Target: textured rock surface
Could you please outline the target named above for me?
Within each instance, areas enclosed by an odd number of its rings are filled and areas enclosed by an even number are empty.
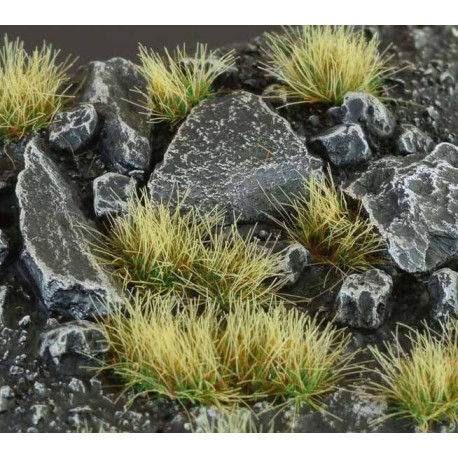
[[[344,190],[352,197],[360,198],[370,218],[387,241],[389,253],[396,264],[403,270],[413,273],[428,272],[447,262],[458,258],[458,148],[450,144],[442,143],[435,148],[433,152],[419,160],[416,155],[400,158],[386,158],[371,164],[368,170],[357,178]]]
[[[23,248],[22,257],[41,293],[44,303],[48,309],[59,309],[62,313],[76,317],[87,317],[94,313],[100,313],[105,311],[101,301],[108,300],[117,300],[117,293],[108,277],[97,264],[96,260],[89,252],[82,233],[82,228],[90,226],[89,222],[84,216],[79,206],[77,198],[69,184],[64,180],[56,166],[41,148],[37,140],[33,140],[26,146],[25,159],[25,168],[19,176],[16,192],[21,212],[20,217],[20,226],[23,239]]]
[[[165,155],[163,162],[155,168],[149,183],[149,188],[152,199],[166,201],[172,196],[172,203],[176,202],[176,190],[182,195],[188,190],[189,194],[185,204],[189,206],[197,205],[206,211],[218,205],[226,210],[230,219],[235,214],[245,222],[268,220],[266,213],[275,213],[273,204],[269,200],[269,195],[280,196],[282,191],[289,193],[298,192],[302,176],[307,177],[310,171],[321,169],[322,161],[309,155],[305,146],[293,132],[287,122],[268,108],[260,97],[246,92],[238,92],[227,96],[202,102],[191,114],[180,128]]]
[[[440,323],[445,323],[451,318],[458,318],[458,273],[448,268],[444,268],[437,271],[431,275],[428,284],[431,306],[431,318],[433,322]]]
[[[50,127],[49,132],[49,140],[52,147],[58,150],[63,150],[72,153],[78,152],[88,146],[94,138],[97,129],[98,117],[96,110],[92,104],[86,103],[77,106],[71,110],[63,112],[57,114]]]
[[[7,287],[4,285],[0,285],[0,331],[4,325],[5,327],[4,311],[7,293],[8,291]]]
[[[434,147],[434,143],[431,137],[415,126],[407,125],[402,125],[399,130],[399,134],[396,140],[396,144],[399,154],[406,155],[418,153],[430,153]]]
[[[4,232],[0,229],[0,267],[1,267],[8,255],[9,251],[9,243],[7,238]]]
[[[144,82],[136,71],[134,65],[129,61],[122,58],[113,58],[105,62],[95,61],[82,69],[80,77],[85,81],[77,98],[79,102],[93,103],[104,120],[100,140],[100,147],[103,160],[111,171],[143,178],[145,171],[149,170],[151,158],[151,149],[149,141],[149,129],[146,116],[138,112],[142,110],[131,102],[138,102],[138,96],[131,90],[144,87]]]
[[[299,243],[291,243],[280,254],[281,258],[277,268],[279,274],[284,278],[285,278],[288,285],[293,285],[296,283],[305,267],[311,262],[311,257],[309,251],[304,246]]]
[[[310,146],[313,151],[321,155],[328,161],[337,166],[355,165],[368,160],[371,156],[371,150],[365,138],[363,130],[358,124],[351,124],[336,126],[324,131],[318,135],[311,138]]]
[[[375,97],[370,94],[359,92],[350,92],[345,95],[341,110],[344,123],[360,123],[366,127],[370,135],[379,138],[384,138],[389,137],[393,134],[395,125],[394,118],[384,104]]]
[[[95,179],[93,183],[94,199],[94,211],[97,217],[113,216],[117,214],[124,214],[127,208],[127,200],[136,193],[137,183],[135,179],[118,174],[109,172]]]
[[[82,363],[87,363],[89,358],[96,358],[101,359],[109,352],[109,345],[100,327],[90,322],[79,320],[68,323],[53,326],[43,331],[39,337],[38,348],[38,357],[46,364],[55,366],[62,372],[71,373],[78,372],[81,368]]]
[[[373,269],[361,274],[353,274],[348,276],[344,281],[337,297],[337,304],[336,321],[342,324],[357,328],[370,329],[376,329],[381,326],[391,313],[388,301],[392,291],[393,283],[391,277],[387,274],[377,269]]]

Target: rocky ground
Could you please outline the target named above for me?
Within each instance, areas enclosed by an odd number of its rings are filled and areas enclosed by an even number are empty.
[[[87,319],[101,311],[97,299],[118,301],[118,289],[97,265],[81,237],[81,227],[102,228],[106,215],[124,211],[125,201],[137,188],[147,187],[153,199],[167,197],[175,185],[192,188],[187,204],[198,203],[205,208],[221,205],[231,214],[239,213],[242,232],[258,222],[256,234],[263,241],[270,235],[283,237],[264,215],[276,212],[266,195],[298,191],[299,173],[305,176],[329,163],[336,178],[348,195],[362,200],[365,211],[388,243],[387,263],[382,269],[348,277],[344,283],[323,287],[324,269],[308,264],[308,256],[296,256],[301,247],[291,247],[285,256],[285,267],[291,271],[291,284],[286,293],[315,299],[302,307],[351,327],[354,348],[364,349],[390,340],[397,321],[416,327],[425,319],[433,324],[458,313],[457,283],[458,239],[458,100],[455,93],[458,76],[458,28],[386,26],[378,28],[385,45],[393,41],[393,63],[405,68],[385,84],[390,101],[384,106],[371,97],[349,93],[341,107],[295,105],[281,109],[281,97],[271,97],[273,82],[259,68],[261,38],[237,47],[237,68],[218,82],[224,91],[216,98],[204,102],[174,131],[162,126],[151,128],[128,100],[136,100],[131,88],[143,86],[131,63],[119,57],[82,66],[74,76],[72,105],[57,117],[50,129],[14,144],[2,145],[0,151],[0,432],[108,431],[180,432],[190,430],[189,413],[194,411],[162,398],[137,398],[132,402],[119,380],[95,373],[81,352],[100,359],[108,353],[97,328]],[[317,432],[384,431],[416,431],[412,422],[391,419],[379,425],[371,422],[390,411],[386,403],[365,396],[362,379],[349,391],[344,388],[326,397],[326,413],[303,407],[296,416],[289,408],[279,412],[262,403],[254,406],[265,426],[274,418],[276,431]],[[449,431],[449,424],[437,425],[437,431]]]

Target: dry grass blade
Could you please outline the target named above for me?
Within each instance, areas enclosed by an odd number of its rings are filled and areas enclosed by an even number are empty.
[[[255,296],[259,302],[270,300],[282,286],[285,281],[276,277],[276,267],[278,263],[278,255],[268,250],[261,250],[251,234],[246,238],[242,238],[234,225],[227,235],[223,230],[224,215],[216,209],[212,212],[204,214],[194,208],[184,212],[181,201],[172,211],[167,204],[156,204],[145,195],[139,199],[135,198],[129,202],[127,216],[122,216],[112,220],[110,229],[101,246],[95,247],[95,251],[103,264],[107,265],[125,288],[139,288],[162,294],[176,293],[181,297],[209,296],[218,300],[224,306],[229,296],[246,297]]]
[[[434,422],[447,420],[456,427],[458,420],[458,322],[455,320],[446,327],[442,327],[441,332],[437,333],[427,328],[425,332],[411,330],[410,338],[411,348],[410,352],[404,351],[397,337],[393,346],[386,346],[385,352],[375,348],[370,349],[380,367],[381,383],[372,383],[371,389],[377,396],[387,399],[392,405],[395,415],[411,418],[418,424],[423,431],[427,431]]]
[[[166,48],[164,56],[140,44],[139,49],[139,58],[142,64],[137,68],[144,77],[147,83],[146,92],[136,90],[144,97],[144,104],[152,123],[165,122],[174,125],[184,118],[198,103],[214,94],[213,84],[218,77],[233,67],[236,60],[232,51],[218,58],[213,52],[209,52],[206,45],[198,44],[195,53],[191,56],[186,51],[185,46],[177,47],[172,55]]]
[[[113,362],[107,368],[112,369],[126,381],[126,389],[132,388],[139,393],[158,393],[180,401],[222,406],[268,398],[275,398],[303,402],[318,407],[322,396],[336,388],[337,384],[357,369],[352,362],[354,354],[346,351],[351,337],[329,324],[325,326],[297,310],[288,310],[280,303],[273,303],[267,311],[253,300],[249,303],[239,299],[232,300],[226,312],[222,312],[218,302],[210,299],[204,304],[192,301],[185,305],[175,296],[159,296],[147,293],[137,293],[124,307],[111,310],[108,318],[101,323],[111,343]]]
[[[10,139],[20,138],[30,131],[40,129],[48,126],[57,112],[61,110],[66,96],[64,86],[68,81],[67,72],[73,64],[68,58],[61,63],[57,63],[59,51],[53,49],[51,45],[43,44],[42,48],[37,48],[30,54],[25,50],[23,42],[18,39],[11,42],[5,34],[4,42],[0,52],[0,135]]]
[[[377,96],[381,96],[383,79],[395,73],[395,69],[388,65],[390,59],[385,52],[379,54],[379,39],[376,34],[368,41],[363,30],[355,31],[354,26],[302,26],[298,28],[286,28],[283,34],[266,34],[268,63],[263,66],[264,70],[284,84],[287,96],[294,102],[315,103],[320,102],[337,105],[341,104],[346,93],[352,91],[364,91]]]
[[[307,181],[304,180],[303,190],[299,195],[292,197],[286,197],[286,204],[275,201],[275,205],[282,216],[282,220],[271,218],[278,224],[285,229],[289,237],[303,244],[310,252],[315,263],[328,265],[344,273],[363,271],[383,262],[380,254],[384,249],[385,244],[383,240],[377,233],[374,226],[361,215],[361,204],[354,209],[351,208],[344,195],[335,185],[329,170],[328,177],[312,173]]]

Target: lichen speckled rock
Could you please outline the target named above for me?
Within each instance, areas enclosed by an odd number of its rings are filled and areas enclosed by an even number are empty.
[[[444,268],[437,271],[431,275],[428,284],[431,306],[431,320],[435,323],[446,323],[453,318],[458,318],[458,273],[448,268]]]
[[[109,277],[105,274],[89,251],[82,232],[83,227],[91,227],[90,221],[86,219],[79,206],[77,198],[70,185],[62,176],[57,167],[42,149],[38,140],[34,139],[27,144],[25,152],[25,169],[19,174],[16,193],[20,209],[20,227],[23,240],[22,258],[39,289],[45,306],[51,310],[57,309],[64,314],[79,318],[87,317],[106,311],[102,301],[119,301],[118,294]]]
[[[7,238],[4,232],[0,229],[0,268],[6,259],[9,253],[9,243]]]
[[[49,140],[52,147],[58,150],[62,150],[71,153],[78,152],[89,146],[95,135],[97,129],[98,119],[97,113],[93,105],[86,103],[77,106],[70,110],[58,113],[49,128]]]
[[[400,158],[388,157],[372,163],[368,170],[357,177],[344,191],[352,197],[361,199],[362,203],[370,218],[387,242],[390,255],[399,268],[411,273],[429,272],[446,263],[458,259],[458,148],[452,144],[442,143],[429,154],[419,158],[415,155]]]
[[[82,87],[77,96],[77,101],[94,104],[103,121],[103,125],[100,138],[100,147],[102,159],[111,171],[144,179],[145,173],[149,170],[151,159],[151,147],[149,141],[149,127],[146,116],[140,113],[141,109],[133,103],[139,103],[138,96],[133,90],[137,88],[141,89],[145,83],[136,70],[133,63],[123,58],[113,58],[106,61],[94,61],[81,69],[79,77],[83,82]]]
[[[323,156],[327,160],[336,166],[344,166],[355,165],[366,161],[370,159],[372,155],[371,150],[367,142],[363,131],[358,124],[350,124],[336,126],[321,132],[317,135],[311,138],[310,143],[310,147],[312,151]]]
[[[94,201],[94,211],[97,217],[114,216],[118,214],[125,214],[127,209],[127,203],[130,198],[134,196],[137,188],[137,183],[135,179],[115,173],[110,172],[96,178],[93,183]]]
[[[405,155],[420,153],[430,153],[434,147],[434,143],[430,136],[415,126],[409,125],[402,125],[399,129],[398,136],[396,140],[396,146],[399,153]]]
[[[378,329],[390,315],[391,311],[388,300],[391,294],[393,285],[392,279],[389,275],[378,269],[373,269],[360,274],[352,274],[345,278],[337,297],[337,303],[336,320],[338,323],[361,329]]]
[[[312,170],[321,170],[322,161],[309,154],[305,146],[292,130],[288,122],[269,109],[259,96],[242,91],[202,102],[190,115],[180,128],[165,154],[164,160],[153,171],[149,184],[150,197],[156,201],[168,201],[170,197],[172,204],[176,203],[177,192],[183,195],[188,191],[185,206],[198,206],[203,210],[209,210],[217,205],[227,211],[228,221],[237,216],[244,222],[256,222],[269,220],[267,214],[275,213],[275,207],[271,201],[272,196],[281,197],[282,193],[290,194],[299,192],[302,175],[306,178]]]

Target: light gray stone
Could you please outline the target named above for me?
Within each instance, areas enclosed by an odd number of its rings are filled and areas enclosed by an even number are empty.
[[[392,136],[395,128],[395,122],[391,113],[381,101],[372,95],[364,92],[350,92],[345,95],[341,110],[344,123],[362,123],[367,129],[369,134],[377,138],[386,138]]]
[[[344,191],[352,197],[360,199],[369,217],[387,242],[389,254],[398,267],[410,273],[420,273],[432,271],[447,262],[458,260],[458,147],[447,143],[441,143],[429,154],[420,159],[415,155],[404,157],[388,157],[372,163],[366,172],[359,175]]]
[[[84,371],[84,366],[92,359],[101,359],[105,357],[109,350],[109,344],[101,328],[97,324],[82,320],[78,320],[67,323],[56,325],[46,329],[40,334],[38,345],[38,357],[46,364],[55,367],[61,372],[71,374],[75,374]]]
[[[134,104],[139,102],[139,95],[134,92],[136,88],[144,90],[145,82],[138,73],[133,63],[123,58],[113,58],[106,61],[95,61],[82,68],[80,72],[80,77],[83,81],[82,87],[77,96],[78,101],[94,104],[103,119],[100,141],[101,156],[110,171],[137,177],[144,178],[150,167],[151,157],[151,148],[149,138],[150,129],[147,120],[147,116],[141,113],[142,109]]]
[[[399,153],[403,155],[407,155],[417,153],[430,153],[434,147],[434,142],[428,135],[415,126],[409,125],[402,125],[399,131],[399,135],[395,142]]]
[[[355,165],[370,159],[372,155],[370,148],[367,142],[363,131],[358,124],[351,124],[336,126],[321,132],[317,135],[311,138],[310,147],[314,153],[315,152],[336,166],[342,166]]]
[[[281,278],[284,278],[287,285],[293,285],[296,283],[305,267],[311,263],[311,257],[309,251],[304,246],[296,242],[290,244],[283,250],[279,253],[280,259],[276,269]]]
[[[49,133],[49,140],[52,147],[58,150],[62,150],[71,153],[79,152],[88,146],[94,138],[97,129],[98,117],[96,110],[92,104],[86,103],[77,106],[70,110],[58,113],[50,126]]]
[[[443,268],[432,274],[428,283],[431,305],[431,320],[436,323],[446,323],[452,318],[458,318],[458,273],[448,268]]]
[[[22,258],[39,289],[46,307],[77,318],[87,317],[105,312],[105,301],[116,302],[120,300],[115,286],[90,252],[86,240],[89,235],[87,228],[92,227],[90,220],[86,219],[79,205],[78,197],[70,185],[62,176],[57,167],[42,149],[38,140],[34,139],[27,144],[25,152],[25,169],[19,174],[16,192],[20,209],[20,227],[23,240]]]
[[[119,174],[110,172],[96,178],[93,183],[94,201],[94,211],[97,217],[113,216],[126,213],[128,200],[135,194],[137,187],[137,183],[135,179]]]
[[[392,279],[389,275],[378,269],[373,269],[361,274],[352,274],[345,278],[337,297],[337,304],[336,321],[341,324],[347,325],[352,327],[366,329],[376,329],[381,326],[390,315],[391,311],[388,300],[391,294],[393,285]]]
[[[9,253],[9,243],[5,233],[0,229],[0,268],[6,259]]]
[[[311,171],[321,170],[322,161],[310,155],[304,145],[285,120],[269,109],[259,96],[245,92],[236,92],[229,95],[205,101],[195,108],[180,128],[165,154],[163,162],[156,167],[151,176],[148,186],[152,200],[177,203],[177,192],[182,196],[189,192],[183,209],[198,205],[205,212],[218,206],[227,212],[227,222],[239,216],[241,222],[268,221],[268,214],[277,214],[271,197],[283,198],[283,193],[289,194],[296,193],[301,189],[302,177],[307,178]]]

